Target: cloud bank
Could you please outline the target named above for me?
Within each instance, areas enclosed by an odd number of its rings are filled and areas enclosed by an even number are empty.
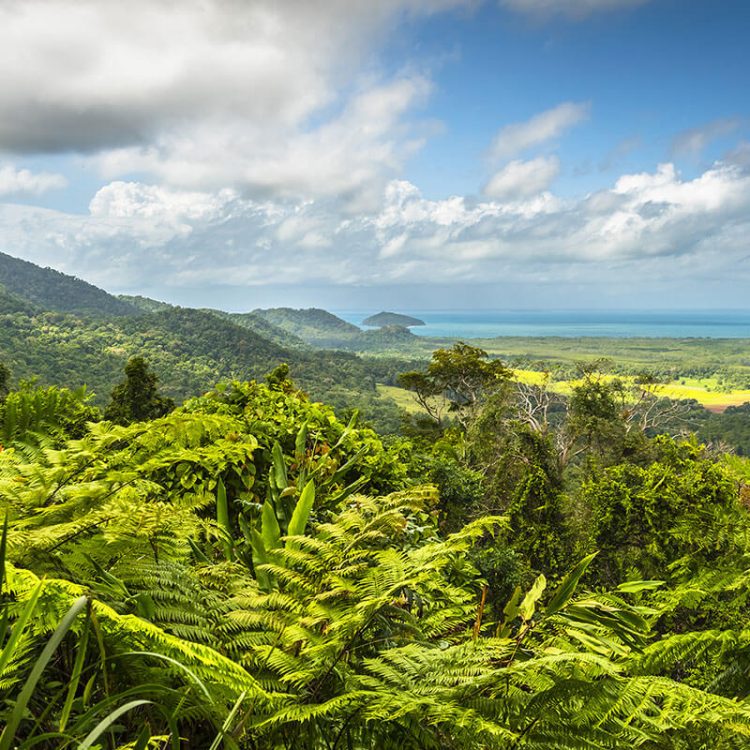
[[[9,196],[29,195],[38,196],[49,191],[66,187],[68,183],[67,179],[61,174],[46,172],[35,173],[27,169],[18,169],[10,165],[0,166],[0,197]]]
[[[412,129],[404,116],[422,103],[431,86],[428,77],[417,71],[385,72],[376,59],[379,47],[393,27],[414,18],[470,4],[472,0],[381,0],[372,3],[341,0],[184,0],[177,6],[170,0],[133,0],[125,4],[112,0],[5,0],[0,6],[0,152],[20,154],[77,152],[89,154],[91,164],[108,179],[143,173],[170,185],[195,189],[235,187],[254,195],[292,195],[304,198],[335,194],[356,197],[382,187],[420,143],[422,135]]]
[[[378,212],[348,216],[326,201],[299,203],[252,200],[233,190],[199,192],[114,181],[96,193],[87,216],[76,216],[25,206],[0,206],[0,231],[23,256],[79,274],[83,267],[93,281],[125,291],[158,284],[169,289],[199,284],[237,286],[279,284],[378,285],[442,283],[543,282],[554,279],[560,284],[630,275],[634,284],[646,271],[650,280],[688,278],[704,273],[711,278],[749,278],[744,240],[750,231],[750,176],[738,167],[719,162],[694,179],[682,179],[672,164],[663,164],[656,171],[623,175],[609,188],[569,202],[544,191],[533,196],[475,201],[461,197],[428,201],[412,183],[394,180],[386,186]]]

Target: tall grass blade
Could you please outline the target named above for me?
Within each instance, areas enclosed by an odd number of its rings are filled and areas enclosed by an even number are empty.
[[[49,661],[82,609],[87,606],[88,600],[86,596],[80,596],[74,603],[64,617],[48,641],[40,655],[37,659],[31,672],[19,695],[7,724],[0,737],[0,750],[10,750],[17,730],[26,710],[29,701],[43,672]]]

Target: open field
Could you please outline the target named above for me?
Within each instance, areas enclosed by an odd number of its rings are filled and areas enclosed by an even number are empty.
[[[750,389],[719,390],[717,378],[691,379],[685,378],[681,380],[656,386],[656,394],[675,400],[695,400],[710,411],[721,412],[730,406],[736,406],[750,401]],[[409,413],[416,413],[422,410],[410,392],[402,388],[381,384],[377,386],[379,395],[392,400],[400,408]],[[514,371],[518,380],[528,384],[541,385],[547,377],[544,373],[532,370],[516,369]],[[567,396],[577,384],[582,383],[577,378],[568,380],[549,380],[549,389]],[[625,383],[632,382],[632,378],[622,377]],[[604,376],[611,379],[616,376]]]
[[[395,402],[398,407],[411,414],[422,412],[422,409],[415,399],[411,392],[400,387],[377,384],[378,395],[382,397],[387,398]]]

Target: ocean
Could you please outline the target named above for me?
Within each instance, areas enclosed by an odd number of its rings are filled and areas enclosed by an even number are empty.
[[[727,338],[750,338],[750,310],[650,311],[532,311],[439,311],[397,310],[425,321],[426,325],[410,328],[414,335],[463,339],[509,336],[530,337],[548,336],[569,337],[582,337]],[[332,311],[343,319],[361,327],[363,320],[377,311]]]

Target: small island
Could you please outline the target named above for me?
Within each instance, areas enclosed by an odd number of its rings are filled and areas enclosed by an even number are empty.
[[[378,327],[393,326],[409,327],[416,326],[422,326],[426,325],[424,321],[410,316],[396,313],[383,311],[364,320],[362,324],[366,326]]]

